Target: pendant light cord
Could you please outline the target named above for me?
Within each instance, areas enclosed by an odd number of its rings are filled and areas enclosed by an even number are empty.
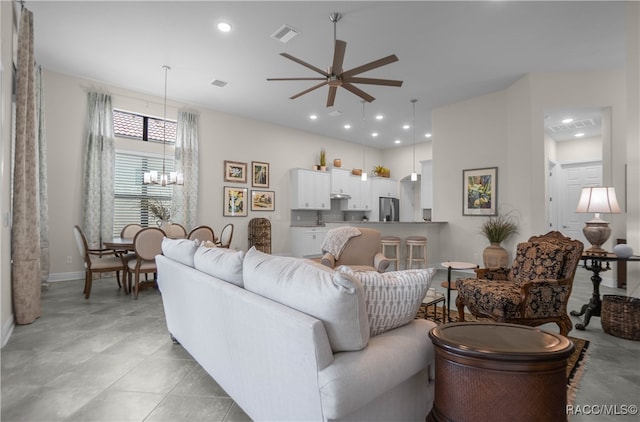
[[[165,71],[164,92],[163,115],[163,162],[162,177],[165,177],[166,172],[165,170],[166,148],[166,121],[167,99],[167,84],[168,72],[171,68],[164,64],[163,68]]]
[[[411,102],[412,102],[413,112],[413,124],[412,122],[413,130],[413,173],[416,173],[415,168],[415,150],[416,136],[416,132],[415,121],[416,123],[415,114],[415,105],[417,101],[417,99],[412,99]]]

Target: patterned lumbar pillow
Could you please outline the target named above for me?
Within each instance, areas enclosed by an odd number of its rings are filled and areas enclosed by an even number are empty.
[[[436,272],[436,268],[406,270],[381,273],[374,271],[355,271],[347,266],[340,266],[335,270],[351,275],[360,281],[364,288],[366,307],[369,318],[371,337],[380,334],[406,324],[413,320],[431,284],[432,279]]]

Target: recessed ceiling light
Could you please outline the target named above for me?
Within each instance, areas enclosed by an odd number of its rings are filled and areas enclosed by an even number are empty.
[[[566,118],[562,120],[562,123],[567,124],[573,122],[574,119],[572,118]]]
[[[219,30],[226,33],[231,31],[232,27],[229,23],[225,22],[219,22],[217,26],[218,30]]]
[[[396,144],[400,144],[401,142],[401,140],[397,139],[393,142]]]
[[[431,138],[432,136],[432,134],[430,133],[426,133],[425,136],[427,138]]]
[[[406,130],[408,130],[411,126],[409,124],[405,124],[404,126],[403,124],[403,129]]]
[[[344,129],[350,129],[351,127],[351,125],[350,124],[346,124],[342,127],[344,127]]]
[[[383,119],[383,115],[379,115],[381,114],[377,115],[376,115],[375,119],[377,120],[381,120]]]
[[[311,114],[310,116],[309,114],[309,119],[314,120],[315,120],[319,117],[315,114]]]
[[[573,136],[577,137],[581,137],[585,136],[585,134],[581,132],[579,133],[577,133]]]
[[[374,132],[370,135],[373,137],[377,137],[378,135],[378,133],[376,132]]]

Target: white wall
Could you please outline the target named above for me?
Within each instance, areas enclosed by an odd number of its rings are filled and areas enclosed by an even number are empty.
[[[571,163],[595,161],[602,160],[602,148],[603,146],[601,138],[597,137],[589,137],[591,138],[571,140],[569,141],[556,142],[556,150],[555,163]]]
[[[534,234],[545,233],[547,229],[546,202],[546,170],[548,157],[545,152],[545,139],[543,123],[544,109],[571,105],[577,107],[612,107],[612,138],[604,148],[614,152],[606,155],[605,172],[612,174],[612,180],[607,181],[623,192],[621,176],[616,168],[624,167],[626,140],[626,114],[625,75],[623,71],[604,71],[563,74],[528,74],[505,90],[436,109],[433,114],[434,202],[434,219],[450,222],[441,235],[442,239],[451,239],[444,254],[452,259],[480,263],[482,251],[488,242],[477,231],[484,217],[462,216],[462,170],[498,166],[498,208],[505,210],[515,210],[520,222],[520,234],[510,239],[505,246],[510,251],[515,250],[515,244]],[[625,233],[626,227],[624,216],[614,216],[612,239]]]

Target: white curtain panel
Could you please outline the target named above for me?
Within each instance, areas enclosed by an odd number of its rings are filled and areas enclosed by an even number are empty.
[[[14,164],[12,183],[13,191],[13,220],[11,228],[12,266],[11,271],[13,308],[16,324],[30,324],[41,315],[40,246],[38,175],[38,142],[36,138],[36,126],[35,83],[33,45],[33,14],[23,6],[19,29],[16,74]]]
[[[175,171],[183,174],[184,178],[184,186],[175,185],[172,198],[172,221],[183,225],[189,230],[197,225],[198,191],[198,162],[199,158],[198,147],[199,138],[198,135],[198,115],[187,111],[180,111],[178,115],[177,126],[177,136],[175,150]]]
[[[88,92],[88,107],[86,129],[86,140],[83,179],[83,195],[82,199],[83,209],[83,227],[90,248],[100,248],[103,240],[111,240],[113,231],[113,213],[115,158],[113,127],[112,100],[110,95],[104,93]]]
[[[41,270],[41,280],[46,281],[49,275],[50,267],[49,241],[48,230],[48,196],[47,173],[47,160],[45,130],[44,97],[44,89],[42,75],[42,70],[40,66],[36,66],[35,71],[36,97],[36,114],[37,118],[36,123],[36,134],[38,146],[39,192],[39,206],[40,232]]]

